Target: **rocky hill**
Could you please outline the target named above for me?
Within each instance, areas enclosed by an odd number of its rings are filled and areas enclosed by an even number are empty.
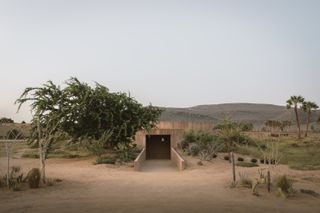
[[[287,110],[285,106],[281,106],[269,104],[236,103],[232,103],[230,104],[222,104],[206,105],[202,105],[186,108],[165,108],[165,110],[162,114],[160,120],[165,121],[207,121],[215,123],[219,122],[225,118],[229,118],[236,121],[240,121],[253,123],[255,126],[259,126],[263,125],[266,120],[287,120],[295,122],[295,118],[293,110]],[[312,122],[316,121],[318,115],[320,115],[319,111],[312,113]],[[306,123],[306,113],[300,112],[301,119],[302,123]]]

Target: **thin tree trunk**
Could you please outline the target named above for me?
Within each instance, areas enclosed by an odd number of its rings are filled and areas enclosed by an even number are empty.
[[[7,184],[7,187],[10,188],[9,178],[10,174],[10,153],[9,148],[8,141],[6,141],[6,146],[7,162],[7,176],[6,180]]]
[[[234,154],[235,153],[231,152],[232,166],[233,180],[233,182],[236,182],[235,165]]]
[[[309,126],[311,118],[311,111],[308,111],[308,115],[307,124],[305,135],[305,137],[307,137],[309,128]]]
[[[271,177],[270,170],[268,170],[267,173],[267,187],[269,194],[271,190]]]
[[[41,165],[41,170],[42,182],[45,183],[46,183],[46,179],[45,166],[46,168],[45,159],[45,153],[42,154]]]
[[[296,105],[294,109],[295,113],[296,119],[298,130],[298,138],[301,139],[301,132],[299,119],[297,106]]]
[[[37,122],[38,136],[39,150],[39,154],[40,166],[42,182],[45,183],[46,183],[45,170],[45,154],[44,149],[45,149],[44,145],[44,141],[40,138],[42,137],[40,127],[40,121],[38,116]]]

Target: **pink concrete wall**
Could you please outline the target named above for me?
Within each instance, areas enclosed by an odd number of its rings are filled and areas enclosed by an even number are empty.
[[[171,148],[171,161],[176,165],[179,170],[179,171],[183,171],[185,169],[186,165],[185,161],[175,149],[176,148]]]
[[[146,152],[145,148],[143,148],[139,155],[137,157],[134,161],[134,170],[137,171],[141,171],[141,168],[143,163],[146,159]]]
[[[146,131],[138,131],[135,136],[135,143],[141,148],[145,147],[146,141],[146,135],[170,135],[171,145],[171,147],[177,148],[178,143],[182,140],[183,135],[186,130],[191,129],[197,129],[212,130],[214,126],[212,123],[204,122],[163,122],[163,121],[158,123],[156,127],[148,132]]]

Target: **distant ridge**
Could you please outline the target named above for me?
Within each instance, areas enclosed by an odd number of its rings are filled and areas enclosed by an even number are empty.
[[[160,120],[165,121],[205,121],[210,122],[217,123],[225,118],[229,118],[236,121],[248,122],[252,123],[256,126],[262,126],[266,120],[287,120],[295,122],[295,118],[293,110],[287,110],[285,106],[282,106],[270,104],[244,103],[228,103],[224,104],[201,105],[185,108],[165,108],[165,110],[162,114]],[[312,122],[316,122],[317,116],[320,114],[318,110],[312,114]],[[306,123],[306,114],[301,112],[300,115],[302,123]]]

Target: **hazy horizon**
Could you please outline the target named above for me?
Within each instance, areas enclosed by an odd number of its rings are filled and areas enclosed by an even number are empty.
[[[106,86],[112,91],[128,92],[141,103],[167,107],[189,107],[199,105],[227,103],[264,103],[284,106],[287,99],[292,95],[302,95],[308,100],[320,103],[319,91],[320,65],[319,55],[320,51],[320,1],[284,0],[256,1],[252,0],[188,1],[169,0],[157,1],[131,1],[127,0],[109,1],[56,0],[0,1],[0,26],[2,30],[0,37],[0,65],[1,75],[0,98],[0,117],[9,117],[18,122],[30,120],[31,116],[28,107],[24,106],[20,113],[16,114],[17,106],[13,104],[26,87],[41,85],[50,79],[60,85],[72,75],[92,85],[96,81]]]

